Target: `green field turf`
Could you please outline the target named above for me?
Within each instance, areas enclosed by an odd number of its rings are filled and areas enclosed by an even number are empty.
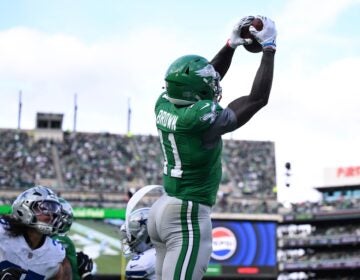
[[[118,229],[115,226],[104,223],[105,222],[101,220],[83,219],[76,219],[75,222],[89,227],[93,229],[103,233],[109,236],[114,238],[119,239]]]
[[[120,241],[117,227],[107,224],[100,220],[90,220],[80,219],[75,221],[69,233],[69,237],[73,240],[78,251],[84,251],[93,258],[93,260],[96,264],[96,274],[107,275],[120,275],[124,269],[126,260],[122,256],[119,246],[110,242],[107,243],[106,250],[102,250],[102,244],[107,237],[108,237],[110,241],[117,241],[120,245]],[[102,234],[106,236],[98,236],[98,234]],[[79,230],[79,226],[85,226],[86,228],[81,227]],[[79,235],[82,238],[79,240]]]

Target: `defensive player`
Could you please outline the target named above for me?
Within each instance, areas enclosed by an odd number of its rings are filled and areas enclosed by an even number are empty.
[[[259,16],[263,24],[263,29],[258,31],[250,25],[255,18],[250,16],[240,20],[234,28],[230,38],[227,43],[210,62],[199,55],[187,55],[179,58],[172,63],[165,74],[166,91],[160,95],[155,105],[156,123],[164,156],[163,181],[166,192],[151,208],[148,225],[149,234],[156,250],[156,279],[169,280],[178,279],[201,280],[207,268],[212,250],[212,228],[210,214],[212,205],[214,205],[222,174],[221,159],[222,143],[221,136],[240,127],[249,121],[253,115],[268,103],[273,78],[274,58],[276,47],[276,31],[274,22],[266,17]],[[222,91],[219,83],[229,69],[236,46],[250,43],[252,39],[244,39],[239,36],[241,28],[249,28],[250,32],[262,47],[262,59],[249,94],[235,99],[224,110],[218,103],[221,97]]]
[[[81,279],[86,280],[90,280],[94,278],[91,273],[93,266],[93,262],[91,258],[82,252],[77,252],[74,244],[67,234],[71,227],[74,219],[73,215],[73,211],[72,207],[69,202],[62,198],[58,198],[61,205],[61,216],[59,224],[58,222],[57,234],[51,237],[56,240],[64,246],[66,254],[66,257],[69,261],[71,265],[72,270],[73,280],[79,280]]]
[[[72,279],[71,267],[69,262],[65,256],[65,251],[61,244],[48,237],[55,232],[60,220],[61,206],[58,198],[52,190],[46,187],[40,186],[36,186],[20,194],[14,202],[12,206],[12,214],[2,216],[0,220],[0,271],[1,279],[24,279],[28,280],[57,279]]]
[[[133,280],[137,279],[148,280],[155,280],[155,251],[148,235],[147,228],[147,223],[149,208],[141,208],[136,210],[129,215],[128,228],[129,226],[130,239],[126,232],[126,223],[123,224],[120,231],[120,235],[124,256],[129,259],[126,268],[126,280]]]

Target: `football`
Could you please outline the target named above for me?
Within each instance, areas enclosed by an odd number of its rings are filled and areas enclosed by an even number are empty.
[[[261,31],[263,28],[263,23],[261,19],[257,18],[256,18],[252,21],[251,25],[255,27],[256,30]]]
[[[240,31],[240,37],[243,38],[250,38],[253,40],[252,44],[246,45],[244,45],[244,47],[247,51],[255,53],[261,52],[262,51],[262,47],[260,43],[256,41],[256,40],[249,30],[249,26],[244,26],[246,27],[242,27]],[[256,18],[252,21],[251,26],[254,26],[256,30],[261,31],[263,28],[263,24],[261,20],[262,19]]]

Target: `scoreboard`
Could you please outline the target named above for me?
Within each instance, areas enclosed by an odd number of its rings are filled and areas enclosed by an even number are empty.
[[[225,219],[213,219],[212,220],[213,227],[212,231],[213,243],[213,251],[211,255],[210,263],[206,275],[208,277],[217,277],[221,276],[225,278],[256,278],[260,279],[272,278],[276,278],[277,274],[277,240],[276,236],[277,220],[247,220]]]

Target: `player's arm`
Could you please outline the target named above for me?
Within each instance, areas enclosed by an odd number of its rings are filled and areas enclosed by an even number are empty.
[[[250,28],[250,32],[254,35],[256,39],[263,47],[263,52],[261,62],[254,79],[252,87],[249,95],[240,97],[231,102],[228,106],[235,114],[237,121],[237,127],[240,127],[250,120],[253,115],[263,107],[267,105],[272,85],[274,65],[274,59],[276,47],[275,41],[276,39],[276,29],[273,21],[264,17],[260,17],[263,22],[263,28],[260,32]]]
[[[252,116],[268,103],[268,101],[271,89],[273,77],[274,61],[274,57],[275,51],[271,49],[265,49],[263,52],[262,59],[254,80],[251,91],[249,95],[240,97],[231,102],[228,106],[235,114],[237,121],[237,128],[243,125],[250,120]]]
[[[57,280],[72,280],[72,270],[71,265],[68,259],[66,258],[65,257],[59,268],[58,272],[55,277],[54,279]]]
[[[66,255],[66,257],[70,263],[72,270],[73,279],[80,279],[80,276],[78,276],[78,269],[77,260],[76,249],[74,244],[72,240],[66,235],[58,235],[51,237],[61,243],[65,249]]]
[[[249,44],[253,41],[250,39],[244,39],[240,37],[240,32],[241,28],[250,24],[253,18],[253,17],[250,16],[242,18],[239,22],[238,21],[235,25],[232,31],[231,35],[226,44],[215,56],[210,62],[214,67],[216,71],[220,74],[221,80],[225,76],[231,64],[232,58],[234,54],[236,48],[241,45]]]
[[[216,55],[210,62],[218,73],[219,73],[221,79],[224,77],[228,70],[231,64],[232,58],[236,49],[232,48],[226,44]]]
[[[264,19],[263,20],[264,27],[263,28],[264,33],[254,35],[257,40],[263,45],[263,52],[261,62],[257,72],[249,95],[240,97],[231,102],[217,117],[215,121],[209,129],[204,134],[202,139],[204,147],[208,147],[210,148],[219,140],[221,135],[232,131],[243,125],[250,120],[253,115],[268,103],[273,78],[274,62],[274,58],[276,46],[275,44],[276,34],[275,26],[273,22],[269,22]]]

